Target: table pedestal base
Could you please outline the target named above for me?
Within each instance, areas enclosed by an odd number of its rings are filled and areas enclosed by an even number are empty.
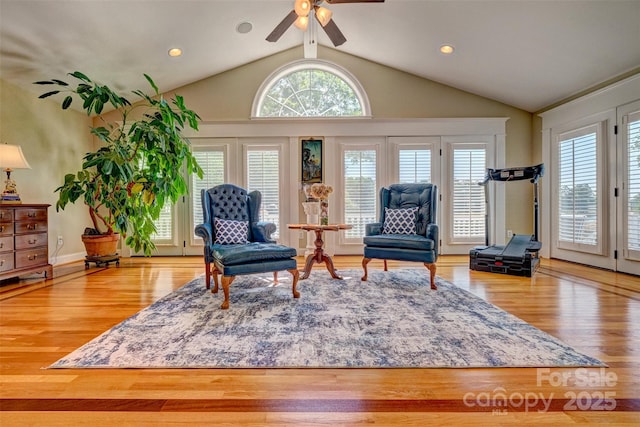
[[[314,253],[308,256],[305,263],[303,274],[300,278],[301,281],[308,278],[311,272],[313,265],[317,263],[324,263],[332,278],[341,280],[344,278],[337,274],[331,257],[325,253],[323,247],[324,243],[322,238],[323,236],[323,229],[312,230],[316,233],[315,248]]]

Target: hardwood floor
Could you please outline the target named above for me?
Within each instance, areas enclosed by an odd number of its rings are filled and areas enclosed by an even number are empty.
[[[52,281],[36,278],[0,288],[0,425],[5,426],[211,425],[284,426],[323,425],[341,426],[365,424],[386,426],[548,424],[614,423],[636,425],[640,422],[640,278],[553,260],[544,260],[533,278],[469,271],[467,257],[442,256],[439,260],[437,275],[468,290],[588,354],[604,361],[609,368],[567,369],[504,368],[479,369],[84,369],[47,370],[43,368],[170,292],[203,273],[201,257],[123,259],[119,267],[98,268],[93,266],[85,272],[83,262],[56,268]],[[334,257],[336,269],[360,268],[361,257]],[[494,405],[492,399],[507,396],[509,407]],[[389,263],[389,268],[407,267],[420,268],[420,264]],[[328,274],[322,265],[316,265],[313,274]],[[382,268],[380,262],[371,261],[369,271]]]

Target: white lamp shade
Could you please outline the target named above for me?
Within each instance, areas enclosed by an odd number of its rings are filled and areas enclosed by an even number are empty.
[[[327,23],[331,20],[332,16],[332,11],[326,8],[322,7],[316,7],[315,12],[317,19],[323,27],[327,25]]]
[[[294,9],[297,15],[301,17],[303,16],[307,17],[311,9],[311,2],[308,0],[296,0],[294,4]]]
[[[306,16],[299,16],[294,23],[294,25],[298,28],[303,31],[306,31],[308,26],[308,17]]]
[[[31,168],[26,159],[22,151],[20,146],[14,145],[4,144],[0,144],[0,168],[19,169]]]

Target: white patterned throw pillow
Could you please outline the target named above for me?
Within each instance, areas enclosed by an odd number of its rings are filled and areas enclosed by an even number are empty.
[[[385,207],[385,218],[383,226],[383,234],[416,234],[416,215],[418,208],[393,209]]]
[[[216,238],[214,243],[221,244],[243,244],[247,243],[248,231],[248,221],[227,220],[216,218],[214,220],[215,234]]]

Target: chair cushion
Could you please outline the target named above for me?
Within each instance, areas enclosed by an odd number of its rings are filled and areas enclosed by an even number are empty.
[[[279,271],[297,269],[297,261],[293,258],[287,258],[285,259],[279,260],[251,262],[246,264],[224,265],[214,262],[221,273],[225,276],[231,276]]]
[[[215,240],[215,244],[244,244],[248,242],[248,221],[227,220],[218,218],[214,218]]]
[[[412,234],[414,235],[400,234],[380,234],[382,235],[367,236],[363,238],[363,242],[367,246],[385,248],[397,248],[411,250],[417,250],[432,251],[434,248],[434,242],[433,240],[420,235]]]
[[[435,263],[437,259],[436,251],[426,251],[408,250],[405,248],[396,248],[384,247],[386,248],[368,246],[364,248],[364,257],[367,258],[383,259],[418,262],[429,263]]]
[[[392,209],[385,206],[385,216],[382,234],[405,234],[409,235],[416,234],[416,214],[419,207],[399,209]]]
[[[249,263],[260,261],[268,261],[288,259],[296,256],[296,250],[290,247],[278,244],[270,243],[264,243],[252,242],[252,243],[232,245],[227,245],[213,244],[212,251],[214,262],[224,265],[233,265]]]

